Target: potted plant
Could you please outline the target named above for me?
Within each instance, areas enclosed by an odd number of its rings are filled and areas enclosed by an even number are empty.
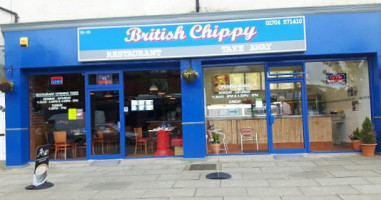
[[[359,129],[360,128],[356,128],[350,136],[349,134],[349,137],[351,141],[351,145],[354,150],[360,150],[360,146],[361,132]]]
[[[367,117],[366,117],[362,125],[361,136],[361,142],[362,155],[365,156],[370,157],[374,156],[375,149],[377,144],[376,142],[376,138],[375,134],[371,120]]]
[[[191,68],[191,66],[187,66],[189,67],[182,73],[182,77],[186,82],[191,83],[195,81],[198,76],[198,72]]]
[[[214,130],[212,131],[212,135],[210,147],[212,151],[212,153],[217,154],[220,152],[220,144],[219,135],[218,131]]]
[[[8,92],[12,91],[14,86],[13,82],[12,82],[7,79],[4,79],[0,80],[0,91],[5,93]]]

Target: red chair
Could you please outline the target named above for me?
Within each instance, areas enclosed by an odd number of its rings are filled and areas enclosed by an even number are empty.
[[[258,152],[259,148],[258,141],[258,137],[257,133],[253,133],[253,131],[251,127],[245,127],[241,129],[241,134],[240,132],[241,140],[241,151],[243,151],[243,141],[251,141],[256,142],[256,147]]]

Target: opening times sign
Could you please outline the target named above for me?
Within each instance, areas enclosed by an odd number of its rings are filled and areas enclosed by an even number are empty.
[[[47,104],[49,105],[48,110],[67,110],[67,104],[70,103],[78,103],[79,101],[78,97],[80,92],[76,91],[68,91],[66,92],[55,92],[41,93],[37,93],[35,94],[35,98],[37,99],[36,103],[39,104]]]
[[[283,52],[294,52],[306,50],[305,26],[305,19],[302,15],[301,17],[293,17],[224,21],[218,21],[194,23],[171,24],[113,27],[78,28],[78,60],[83,62],[88,61],[113,60],[124,60],[147,59],[188,57],[196,57],[249,54],[257,54]]]

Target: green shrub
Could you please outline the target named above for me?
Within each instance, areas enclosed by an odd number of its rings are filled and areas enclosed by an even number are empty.
[[[377,143],[375,134],[371,120],[367,117],[366,117],[362,125],[361,136],[361,140],[363,144],[375,144]]]
[[[361,132],[358,127],[357,127],[349,137],[351,140],[360,140],[362,135]]]

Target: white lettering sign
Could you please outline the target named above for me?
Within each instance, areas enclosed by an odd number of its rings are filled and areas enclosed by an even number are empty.
[[[67,108],[67,106],[63,104],[66,103],[75,103],[79,102],[79,99],[77,98],[72,98],[75,96],[79,96],[79,91],[70,91],[66,92],[62,92],[42,93],[36,93],[35,96],[37,98],[41,98],[41,99],[36,101],[37,104],[51,104],[48,108],[48,110],[66,110]]]

